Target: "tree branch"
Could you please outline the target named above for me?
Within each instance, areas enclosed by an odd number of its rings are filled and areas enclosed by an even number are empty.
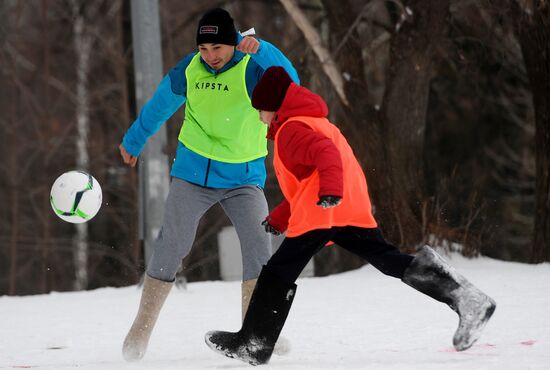
[[[340,99],[345,106],[349,107],[350,105],[344,90],[344,82],[341,74],[334,60],[327,49],[323,45],[319,34],[301,10],[294,0],[280,0],[281,3],[298,28],[302,31],[306,40],[311,47],[321,63],[322,68],[334,87]]]

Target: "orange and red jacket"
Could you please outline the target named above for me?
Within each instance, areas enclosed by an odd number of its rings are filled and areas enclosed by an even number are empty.
[[[274,165],[279,184],[285,197],[284,201],[270,213],[267,219],[271,225],[280,231],[287,231],[287,237],[294,237],[315,229],[328,228],[335,226],[356,226],[368,228],[378,227],[372,215],[366,180],[364,174],[349,145],[338,129],[325,118],[329,111],[322,98],[305,88],[292,83],[289,88],[282,104],[269,128],[268,138],[274,140]],[[316,205],[319,197],[325,195],[342,196],[342,203],[336,207],[324,209]]]

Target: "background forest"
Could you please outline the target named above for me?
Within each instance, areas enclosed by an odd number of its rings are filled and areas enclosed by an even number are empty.
[[[201,14],[217,5],[229,10],[241,31],[255,26],[257,36],[278,46],[297,68],[303,85],[322,95],[328,103],[331,121],[336,122],[348,138],[366,172],[376,217],[387,239],[409,252],[422,243],[457,246],[469,257],[480,253],[499,259],[533,263],[550,261],[550,4],[544,0],[315,0],[219,1],[159,0],[163,74],[195,48],[196,25]],[[130,0],[4,0],[0,2],[0,250],[0,294],[18,295],[135,284],[144,272],[144,256],[139,234],[138,171],[124,166],[117,150],[122,137],[136,116],[136,107]],[[61,173],[76,168],[88,170],[102,184],[104,203],[100,213],[89,223],[79,227],[60,221],[51,210],[49,196],[51,184]],[[203,217],[192,253],[184,260],[181,276],[190,281],[219,279],[217,232],[230,223],[220,207],[214,207]],[[363,262],[337,248],[327,248],[314,260],[317,276],[359,267]],[[171,162],[183,116],[183,108],[166,123],[168,140],[164,150]],[[265,190],[271,208],[282,199],[268,158],[268,182]]]

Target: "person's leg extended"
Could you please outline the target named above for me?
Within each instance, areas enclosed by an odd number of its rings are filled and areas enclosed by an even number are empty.
[[[378,228],[364,228],[348,226],[343,228],[334,236],[333,241],[341,247],[365,259],[376,268],[385,274],[401,279],[405,271],[412,261],[414,256],[401,253],[398,248],[386,242]]]
[[[136,361],[141,359],[145,354],[150,336],[154,327],[161,309],[172,286],[176,272],[180,265],[182,260],[189,252],[195,237],[196,230],[199,220],[207,209],[218,200],[208,193],[208,189],[204,189],[181,180],[173,179],[170,188],[165,207],[163,226],[155,242],[151,259],[147,267],[139,309],[133,324],[124,341],[122,353],[126,361]]]
[[[458,314],[460,322],[453,338],[453,344],[458,351],[466,350],[471,347],[481,334],[482,330],[496,308],[496,304],[491,298],[474,286],[428,246],[421,247],[415,257],[400,253],[398,249],[385,242],[379,231],[375,229],[363,229],[355,227],[345,227],[333,240],[338,244],[348,250],[364,258],[385,274],[400,278],[403,282],[417,290],[439,301],[447,304]]]

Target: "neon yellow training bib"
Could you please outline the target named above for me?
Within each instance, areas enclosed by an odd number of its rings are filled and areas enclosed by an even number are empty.
[[[240,163],[250,161],[267,155],[267,126],[260,121],[258,111],[253,108],[247,91],[245,78],[246,68],[251,56],[246,55],[239,63],[222,73],[215,75],[206,70],[200,61],[200,53],[196,54],[185,71],[187,82],[187,98],[184,121],[181,129],[178,138],[187,148],[205,157],[219,161],[230,163]]]

